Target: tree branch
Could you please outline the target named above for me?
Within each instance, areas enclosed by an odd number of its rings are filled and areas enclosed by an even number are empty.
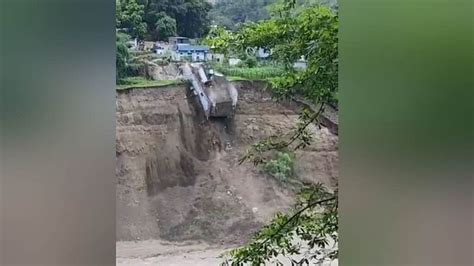
[[[259,249],[261,249],[265,243],[269,241],[274,237],[280,233],[289,223],[296,219],[305,211],[323,203],[334,200],[337,198],[335,197],[331,197],[329,198],[310,203],[306,206],[298,211],[294,214],[283,224],[277,229],[277,231],[267,238],[262,242],[261,243]]]
[[[288,147],[292,144],[298,139],[299,139],[308,126],[314,122],[316,120],[317,120],[324,110],[325,103],[321,103],[321,104],[317,112],[312,115],[301,127],[297,128],[297,130],[294,134],[288,141],[281,141],[276,143],[272,143],[260,151],[255,151],[255,146],[252,147],[252,151],[247,152],[247,154],[243,156],[243,157],[239,159],[239,165],[246,161],[248,158],[252,156],[252,152],[257,153],[257,152],[261,153],[272,150],[280,150]],[[265,140],[263,140],[259,142],[263,142]],[[268,137],[267,140],[269,139]]]

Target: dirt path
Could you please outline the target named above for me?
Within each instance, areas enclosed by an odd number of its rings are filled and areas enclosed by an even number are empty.
[[[155,265],[178,266],[188,266],[186,265],[201,266],[218,265],[223,261],[219,256],[225,251],[225,247],[211,246],[205,243],[195,242],[191,242],[177,243],[154,240],[146,240],[148,241],[128,242],[117,242],[116,249],[116,266],[132,266]]]
[[[219,266],[224,261],[219,256],[226,251],[229,247],[219,246],[213,246],[200,242],[189,241],[180,243],[174,242],[169,242],[154,240],[149,240],[145,241],[125,241],[117,242],[116,247],[116,266],[147,266],[151,265],[176,266]],[[334,261],[321,264],[321,266],[338,266],[338,261]],[[280,256],[279,260],[285,266],[290,266],[291,264],[288,260]],[[265,266],[275,265],[275,263],[269,263]]]

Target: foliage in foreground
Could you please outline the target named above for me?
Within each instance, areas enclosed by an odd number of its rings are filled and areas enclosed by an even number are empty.
[[[268,157],[271,151],[288,149],[292,150],[305,148],[311,144],[313,140],[310,125],[317,124],[326,104],[337,102],[338,74],[338,16],[335,10],[319,6],[312,6],[302,10],[295,9],[296,0],[286,0],[271,19],[257,23],[248,23],[237,32],[233,33],[219,27],[212,29],[206,41],[212,48],[225,54],[233,53],[237,55],[249,47],[262,47],[272,51],[272,58],[285,66],[284,73],[271,81],[274,94],[278,100],[301,98],[313,106],[302,111],[294,129],[282,136],[272,136],[253,145],[239,162],[251,161],[256,165],[268,163]],[[257,234],[250,243],[227,254],[226,260],[222,265],[260,265],[267,261],[280,266],[279,258],[286,257],[295,265],[311,265],[338,258],[337,238],[338,222],[338,190],[332,193],[320,186],[306,186],[301,193],[298,203],[290,214],[280,214]],[[306,60],[307,68],[298,72],[292,65],[302,57]]]
[[[241,54],[249,47],[261,47],[272,51],[272,57],[285,67],[285,74],[272,82],[273,88],[279,99],[297,96],[302,97],[316,105],[333,101],[337,92],[338,82],[338,17],[336,12],[328,8],[317,6],[312,7],[295,14],[291,11],[294,4],[292,0],[288,0],[286,6],[277,13],[273,19],[256,23],[248,23],[240,31],[233,33],[219,27],[212,28],[205,42],[215,51],[226,54]],[[293,68],[293,64],[302,57],[306,59],[307,67],[304,71],[298,71]]]
[[[234,265],[262,265],[266,262],[270,262],[274,265],[283,265],[283,261],[289,261],[293,265],[314,265],[333,260],[338,257],[338,250],[337,246],[338,238],[338,217],[337,212],[338,206],[338,198],[337,191],[333,193],[329,192],[321,185],[313,185],[305,188],[300,192],[297,203],[292,211],[286,214],[278,213],[271,222],[260,230],[247,245],[229,252],[223,256],[229,258],[221,264],[223,266]]]

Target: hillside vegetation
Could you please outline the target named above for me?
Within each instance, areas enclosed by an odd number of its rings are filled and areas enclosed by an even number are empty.
[[[212,5],[206,0],[116,0],[116,6],[117,28],[122,29],[126,29],[128,34],[141,39],[154,40],[159,39],[164,40],[171,36],[178,35],[193,38],[200,37],[207,33],[210,23],[208,15]]]
[[[230,30],[236,30],[241,27],[244,22],[257,22],[261,20],[265,20],[271,18],[271,13],[278,9],[285,1],[280,0],[217,0],[215,4],[209,13],[209,16],[213,24],[224,27]],[[332,8],[337,8],[337,0],[296,0],[296,13],[304,9],[318,4],[324,6]]]

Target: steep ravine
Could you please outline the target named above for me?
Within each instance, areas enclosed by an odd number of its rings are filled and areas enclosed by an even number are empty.
[[[248,146],[263,137],[288,130],[297,119],[297,106],[293,104],[281,104],[273,102],[269,94],[263,90],[264,83],[243,82],[237,85],[239,92],[239,101],[235,117],[230,121],[220,120],[206,121],[186,96],[186,88],[182,86],[148,89],[137,89],[117,92],[117,132],[116,147],[117,163],[116,167],[117,183],[117,241],[155,239],[174,241],[197,240],[213,243],[225,244],[240,243],[256,230],[275,213],[290,206],[293,196],[293,190],[282,187],[273,179],[251,164],[238,165],[237,161]],[[296,154],[296,172],[299,178],[314,182],[322,182],[332,187],[337,179],[337,148],[338,138],[326,129],[313,127],[316,136],[314,145]]]

